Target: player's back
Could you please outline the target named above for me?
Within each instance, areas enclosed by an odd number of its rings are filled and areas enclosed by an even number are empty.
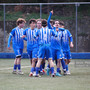
[[[35,29],[31,30],[31,28],[27,28],[27,30],[26,28],[23,34],[26,35],[27,39],[27,48],[32,50],[33,48],[37,47],[37,41],[38,40],[34,39],[35,32],[38,30]]]

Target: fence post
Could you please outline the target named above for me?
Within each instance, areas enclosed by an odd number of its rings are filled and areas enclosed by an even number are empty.
[[[77,3],[75,4],[76,8],[76,53],[77,51],[77,32],[78,27],[77,23],[78,25],[77,20]]]
[[[6,52],[5,47],[5,36],[6,38],[5,28],[6,24],[5,26],[5,4],[3,4],[4,16],[4,52]]]

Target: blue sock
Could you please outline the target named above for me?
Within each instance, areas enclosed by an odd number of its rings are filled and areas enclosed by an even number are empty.
[[[61,63],[64,71],[66,68],[66,67],[64,59],[63,60],[62,58]]]
[[[42,65],[42,69],[46,68],[45,67],[45,61]]]
[[[19,64],[17,66],[19,71],[20,69],[21,71],[21,65]]]
[[[40,65],[40,71],[42,71],[42,65]]]
[[[32,67],[31,70],[32,74],[34,70],[34,67]]]
[[[50,68],[50,65],[48,63],[47,68]]]
[[[54,74],[54,67],[51,67],[51,74]]]
[[[35,67],[34,66],[34,71],[36,71]]]
[[[68,63],[66,66],[66,71],[68,71]]]
[[[17,69],[17,65],[15,63],[14,66],[13,70],[15,71]]]
[[[57,72],[59,73],[60,72],[60,68],[57,68]]]
[[[39,74],[39,67],[36,67],[36,75]]]

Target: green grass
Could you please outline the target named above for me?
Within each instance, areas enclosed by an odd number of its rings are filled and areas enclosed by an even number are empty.
[[[15,21],[19,18],[21,17],[22,18],[26,18],[24,19],[28,20],[32,18],[35,18],[36,19],[40,18],[40,13],[32,13],[28,14],[20,12],[6,12],[5,16],[6,18],[5,17],[6,21]],[[60,20],[70,20],[75,19],[75,15],[73,15],[69,17],[65,16],[67,17],[63,16],[61,17],[59,16],[56,15],[52,16],[52,19],[55,20],[59,19]],[[0,11],[0,21],[3,21],[4,17],[3,16],[3,11]],[[42,18],[44,19],[48,19],[48,16],[50,15],[42,13]]]
[[[71,70],[71,75],[64,76],[60,77],[50,78],[52,77],[48,76],[45,75],[40,78],[34,77],[29,77],[28,74],[29,76],[30,67],[24,68],[22,68],[22,70],[24,73],[24,75],[16,75],[12,74],[13,64],[14,60],[12,59],[8,60],[10,59],[0,59],[0,90],[90,90],[90,67],[76,67],[75,69],[74,64],[74,60],[72,60],[71,64],[69,66],[70,72]],[[29,60],[27,59],[23,59],[22,62],[22,67],[25,66],[30,66]]]

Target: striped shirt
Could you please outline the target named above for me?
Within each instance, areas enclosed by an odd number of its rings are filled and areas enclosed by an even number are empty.
[[[21,28],[21,29],[18,27],[17,27],[13,29],[10,34],[12,37],[12,41],[13,47],[16,46],[19,48],[23,49],[24,47],[23,39],[21,37],[23,34],[24,29]]]

